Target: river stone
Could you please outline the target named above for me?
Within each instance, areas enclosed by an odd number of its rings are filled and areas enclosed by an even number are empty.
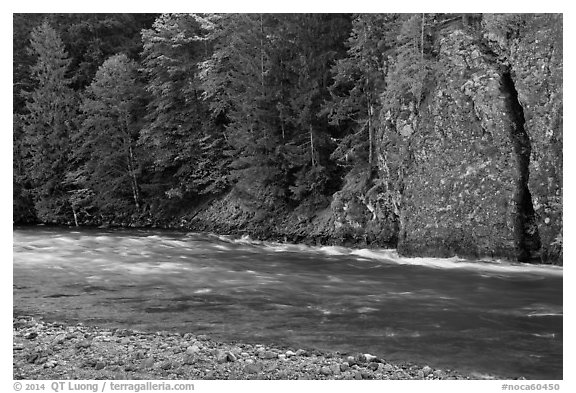
[[[40,356],[39,353],[31,353],[33,354],[29,354],[26,358],[26,361],[29,363],[35,363],[39,360]]]
[[[350,366],[348,362],[343,362],[345,363],[341,363],[339,367],[340,367],[340,371],[344,372],[350,369]]]
[[[199,352],[200,350],[200,348],[195,344],[191,346],[189,346],[186,350],[186,354],[189,355],[193,355]]]
[[[164,370],[168,370],[172,368],[172,362],[169,360],[165,360],[160,366],[161,369]]]
[[[379,366],[380,363],[374,362],[370,362],[372,363],[369,363],[367,367],[371,370],[374,371],[378,370]]]
[[[227,361],[231,362],[235,362],[237,359],[236,355],[233,352],[230,351],[226,352],[227,360]]]
[[[122,339],[121,337],[120,344],[123,345],[128,345],[130,342],[130,338],[128,337],[123,337]]]
[[[54,360],[51,360],[47,362],[42,366],[45,368],[52,368],[56,367],[58,363]]]
[[[105,367],[105,363],[102,361],[97,361],[94,367],[95,367],[96,370],[101,370]]]
[[[66,335],[64,334],[60,334],[56,336],[53,341],[56,344],[63,344],[66,339]]]
[[[261,351],[259,352],[258,353],[258,357],[262,358],[263,359],[274,359],[278,358],[278,354],[274,353],[276,352],[268,351]]]
[[[79,348],[89,348],[91,345],[91,341],[87,340],[83,340],[76,344],[76,347]]]
[[[361,380],[362,378],[362,374],[358,371],[353,371],[353,378],[357,380]]]
[[[188,365],[192,365],[196,363],[196,359],[195,355],[191,354],[185,354],[183,358],[183,364]]]
[[[295,356],[308,356],[308,355],[307,351],[302,349],[298,349],[295,354]]]
[[[321,367],[320,372],[322,374],[328,376],[332,374],[332,372],[330,368],[326,366],[322,366],[324,367]]]
[[[287,358],[285,354],[279,354],[278,357],[278,359],[283,361],[287,360]]]
[[[25,338],[29,340],[35,339],[38,335],[38,333],[34,331],[33,331],[25,334],[24,337]]]
[[[286,357],[290,358],[291,357],[296,356],[296,353],[290,350],[289,350],[285,352]]]
[[[338,364],[334,364],[330,366],[330,368],[333,374],[338,375],[342,374],[341,373],[340,365]]]
[[[146,359],[142,362],[142,368],[147,369],[152,368],[154,365],[154,359],[151,357]]]
[[[431,374],[433,370],[428,366],[424,366],[422,369],[422,370],[424,377],[426,377],[430,374]]]
[[[250,363],[246,365],[244,369],[245,372],[250,374],[257,373],[261,371],[261,365],[257,363]]]

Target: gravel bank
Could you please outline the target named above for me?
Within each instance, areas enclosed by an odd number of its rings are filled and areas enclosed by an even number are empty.
[[[221,379],[244,380],[267,379],[283,380],[298,379],[312,380],[323,379],[376,379],[380,380],[441,379],[476,379],[451,370],[442,370],[406,363],[395,364],[369,354],[352,354],[330,353],[298,348],[287,348],[239,343],[225,343],[216,341],[205,335],[183,334],[168,332],[146,332],[123,329],[107,329],[91,326],[47,322],[28,316],[13,317],[13,379],[72,379],[95,380],[99,379],[122,380],[158,380],[165,379],[204,380]]]

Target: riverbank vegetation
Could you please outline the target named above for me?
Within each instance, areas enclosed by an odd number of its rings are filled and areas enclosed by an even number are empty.
[[[304,239],[397,246],[404,255],[492,255],[539,261],[558,260],[562,253],[562,129],[561,69],[537,76],[548,83],[532,96],[532,69],[561,60],[562,19],[560,15],[374,14],[14,14],[13,222],[38,222],[71,225],[120,225],[173,227],[268,235],[300,241]],[[511,96],[502,87],[489,85],[488,78],[498,78],[505,74],[514,94],[508,109],[486,104],[498,95]],[[532,142],[531,158],[511,147],[519,121]],[[534,65],[522,57],[535,41]],[[503,163],[518,161],[516,155],[525,157],[521,169]],[[454,113],[443,113],[438,107],[456,108]],[[447,96],[453,101],[440,105]]]

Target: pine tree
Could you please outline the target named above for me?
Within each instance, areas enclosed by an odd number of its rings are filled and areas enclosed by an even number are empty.
[[[273,54],[274,25],[276,21],[274,15],[252,14],[228,14],[222,15],[213,34],[216,41],[215,50],[210,59],[203,63],[201,75],[204,99],[209,103],[213,118],[219,118],[225,124],[227,141],[230,147],[228,154],[232,157],[230,179],[252,196],[272,190],[268,186],[282,181],[276,158],[281,135],[275,103],[274,87],[271,83],[271,58]],[[256,199],[266,200],[269,205],[275,204],[269,196]],[[281,194],[283,188],[274,186],[273,189]]]
[[[69,209],[64,182],[64,178],[67,170],[70,144],[69,140],[77,110],[73,92],[69,86],[70,82],[66,75],[70,62],[62,41],[57,32],[45,21],[31,32],[31,53],[37,58],[36,62],[31,68],[31,74],[37,86],[35,90],[26,94],[26,113],[23,117],[23,150],[24,170],[30,186],[38,216],[42,221],[59,221],[69,216]]]
[[[220,126],[210,119],[208,107],[201,97],[203,92],[198,75],[200,71],[199,65],[212,54],[212,34],[216,17],[212,15],[180,14],[164,14],[157,18],[151,30],[144,30],[142,35],[144,44],[143,58],[144,70],[149,79],[146,87],[152,98],[148,106],[147,124],[142,131],[140,143],[150,148],[150,166],[153,173],[162,178],[161,184],[155,184],[153,179],[147,187],[151,193],[159,191],[171,198],[221,192],[227,185],[225,175],[228,160],[221,154],[224,138]]]
[[[76,136],[79,146],[75,159],[83,164],[80,172],[72,176],[83,186],[80,190],[90,189],[94,197],[94,203],[103,213],[140,210],[141,202],[139,180],[140,160],[136,145],[141,127],[141,118],[143,114],[145,93],[142,82],[138,79],[136,63],[123,54],[108,58],[98,70],[94,80],[87,89],[81,108],[84,118],[80,131]]]
[[[385,91],[386,85],[385,81],[388,70],[388,57],[392,50],[395,39],[395,32],[397,16],[388,14],[362,14],[354,16],[352,32],[347,42],[348,48],[347,56],[337,62],[333,69],[334,77],[334,83],[330,88],[331,100],[327,102],[324,111],[328,113],[331,123],[342,127],[348,131],[333,154],[333,158],[344,166],[368,164],[371,168],[376,163],[375,142],[381,127],[379,115],[381,108],[380,95]]]
[[[345,15],[301,14],[285,16],[282,20],[283,59],[282,63],[286,70],[289,89],[286,93],[288,107],[284,108],[284,121],[287,125],[289,140],[285,145],[292,157],[290,161],[292,169],[296,171],[290,189],[293,199],[300,200],[309,196],[320,198],[324,195],[331,182],[332,165],[329,156],[334,147],[332,140],[334,132],[322,110],[323,105],[329,97],[329,87],[332,82],[331,68],[337,59],[345,54],[344,40],[349,32],[349,18]]]

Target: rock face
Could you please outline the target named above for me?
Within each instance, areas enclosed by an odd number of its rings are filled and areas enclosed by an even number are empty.
[[[562,16],[551,14],[535,15],[526,34],[507,42],[499,40],[498,52],[508,57],[515,76],[518,99],[524,111],[526,132],[529,136],[532,148],[529,165],[529,179],[528,186],[532,195],[533,206],[535,211],[535,221],[542,243],[541,255],[543,260],[560,258],[562,251],[562,229],[563,155],[562,151],[563,125],[563,67]]]
[[[469,24],[464,20],[457,20],[436,30],[430,76],[425,80],[421,102],[404,103],[399,113],[389,114],[376,136],[377,169],[355,168],[345,177],[339,190],[323,205],[306,211],[299,206],[296,211],[258,207],[258,200],[245,201],[237,191],[211,203],[192,220],[191,226],[206,230],[247,233],[254,237],[302,242],[356,245],[397,246],[399,253],[408,256],[428,256],[501,257],[530,262],[562,262],[562,15],[543,14],[526,16],[517,22],[512,15],[483,15],[479,23]]]
[[[516,128],[510,88],[505,82],[507,73],[491,52],[486,53],[472,34],[463,30],[454,30],[440,39],[439,66],[446,72],[437,77],[427,105],[422,106],[416,119],[416,131],[405,138],[412,158],[405,166],[404,185],[399,251],[406,255],[427,255],[450,256],[456,254],[468,256],[493,255],[516,256],[515,222],[517,207],[515,196],[521,186],[519,158],[515,152],[513,134]]]
[[[503,256],[522,261],[545,261],[559,258],[562,236],[562,76],[561,43],[551,38],[556,35],[551,30],[562,24],[538,20],[555,16],[535,16],[536,21],[549,29],[529,28],[532,34],[522,35],[522,40],[499,40],[484,27],[480,29],[463,26],[453,26],[440,33],[437,64],[442,71],[431,84],[430,92],[419,108],[406,108],[405,120],[384,131],[383,139],[394,137],[401,138],[410,159],[403,162],[402,203],[400,217],[399,252],[405,255],[460,256]],[[413,127],[413,133],[402,132],[408,125]]]

